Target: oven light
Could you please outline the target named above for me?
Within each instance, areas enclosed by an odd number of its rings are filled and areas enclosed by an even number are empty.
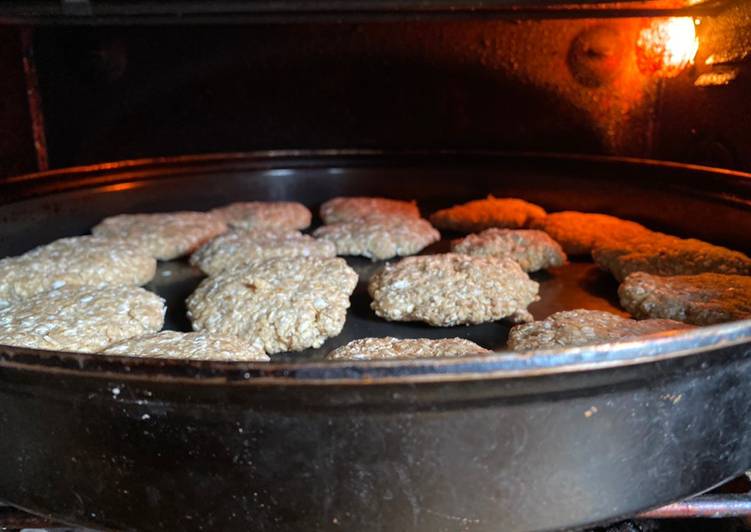
[[[654,74],[664,77],[672,77],[677,75],[687,66],[693,63],[698,49],[698,40],[696,33],[694,20],[689,17],[675,17],[673,18],[655,20],[640,32],[636,45],[637,51],[637,64],[642,72],[648,74]]]

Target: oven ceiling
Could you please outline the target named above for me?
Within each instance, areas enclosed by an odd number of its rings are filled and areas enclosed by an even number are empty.
[[[56,24],[182,23],[201,22],[239,23],[257,19],[304,20],[323,17],[350,18],[382,16],[388,17],[473,16],[593,16],[623,16],[685,14],[698,14],[705,13],[734,2],[730,0],[452,0],[298,0],[294,1],[272,0],[177,1],[173,2],[69,0],[23,2],[0,0],[0,23],[11,24],[43,23]]]

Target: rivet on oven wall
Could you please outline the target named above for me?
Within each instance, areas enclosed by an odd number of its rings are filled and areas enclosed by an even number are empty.
[[[573,40],[568,54],[568,64],[573,76],[580,84],[590,87],[598,87],[611,83],[623,68],[624,60],[624,42],[620,31],[611,25],[597,25],[581,31]]]

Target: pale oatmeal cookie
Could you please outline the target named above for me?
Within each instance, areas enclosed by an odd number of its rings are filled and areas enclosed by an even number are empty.
[[[623,317],[604,311],[580,309],[576,310],[557,312],[543,320],[514,326],[510,331],[507,344],[510,350],[525,351],[589,345],[612,342],[670,331],[690,329],[690,325],[671,320],[655,319],[639,321]]]
[[[438,229],[463,232],[478,232],[492,227],[505,228],[522,228],[529,227],[534,221],[546,216],[545,210],[537,205],[515,198],[498,198],[490,195],[485,199],[475,200],[435,212],[430,216],[430,220]]]
[[[355,255],[364,256],[373,260],[384,260],[397,256],[414,255],[432,243],[440,240],[440,234],[432,227],[428,221],[420,218],[385,218],[354,222],[344,222],[321,226],[314,232],[314,236],[319,239],[332,242],[336,247],[336,254],[341,255]]]
[[[189,333],[170,331],[163,331],[158,333],[134,338],[111,345],[102,352],[106,354],[191,360],[222,361],[268,361],[269,357],[264,352],[260,342],[252,343],[236,337],[217,335],[205,332],[195,332]]]
[[[266,352],[270,354],[286,351],[298,351],[311,347],[320,347],[326,338],[339,335],[346,319],[346,311],[350,304],[349,298],[358,282],[358,275],[340,258],[298,258],[273,259],[223,272],[216,276],[204,279],[187,301],[188,315],[195,330],[235,336],[261,342]]]
[[[746,276],[706,273],[694,275],[658,276],[637,272],[628,276],[618,289],[621,305],[632,314],[638,317],[663,318],[672,319],[696,325],[707,325],[743,319],[751,318],[751,277]]]
[[[570,255],[589,255],[598,241],[605,238],[618,240],[650,232],[647,228],[635,222],[604,214],[572,211],[565,211],[549,214],[543,218],[535,220],[532,224],[533,228],[543,230],[559,243],[565,252]]]
[[[492,352],[468,340],[460,338],[426,339],[404,339],[389,337],[382,338],[367,338],[355,340],[328,353],[326,358],[330,360],[378,360],[401,359],[434,358],[452,358],[488,354]]]
[[[322,204],[319,211],[322,219],[325,224],[345,222],[354,222],[376,218],[420,218],[420,213],[415,201],[405,201],[375,197],[336,197]]]
[[[336,257],[336,248],[333,243],[323,240],[319,240],[296,231],[261,229],[252,230],[234,230],[221,235],[204,245],[190,257],[190,263],[198,267],[205,273],[209,275],[215,275],[224,270],[272,258],[289,257]]]
[[[623,239],[605,239],[598,242],[593,250],[592,255],[596,263],[602,268],[610,271],[618,281],[623,281],[630,273],[643,272],[664,276],[681,275],[691,275],[709,272],[715,273],[747,275],[751,274],[751,259],[742,253],[694,239],[686,239],[654,232]]]
[[[158,296],[141,288],[133,287],[122,287],[97,288],[82,286],[68,286],[37,294],[0,310],[0,344],[59,351],[98,352],[114,343],[130,338],[159,331],[163,325],[165,310],[164,300]]]
[[[533,230],[522,230],[491,228],[476,234],[472,234],[462,239],[452,242],[451,246],[452,252],[470,255],[483,256],[509,257],[517,262],[525,272],[532,272],[562,265],[566,263],[566,256],[559,244],[543,231]]]
[[[421,321],[434,326],[452,326],[462,324],[476,324],[509,318],[513,321],[530,321],[532,317],[527,310],[527,306],[538,299],[539,286],[510,258],[474,256],[450,253],[406,258],[395,264],[388,264],[370,279],[368,290],[373,299],[371,307],[377,315],[391,321]]]
[[[232,203],[226,206],[214,209],[210,212],[216,215],[228,225],[234,227],[244,229],[259,229],[259,228],[290,231],[306,229],[310,224],[312,216],[310,211],[303,204],[296,202],[285,202],[281,201],[273,202],[252,201]]]
[[[88,236],[59,239],[49,244],[37,247],[20,256],[10,257],[0,260],[0,307],[44,291],[71,285],[83,285],[101,288],[122,285],[136,286],[145,284],[153,278],[156,268],[156,261],[148,254],[126,241]]]
[[[148,214],[123,214],[106,218],[91,230],[93,234],[99,236],[126,240],[135,248],[142,249],[158,260],[170,260],[190,253],[208,241],[227,230],[226,224],[216,216],[208,213],[183,211],[179,212]]]

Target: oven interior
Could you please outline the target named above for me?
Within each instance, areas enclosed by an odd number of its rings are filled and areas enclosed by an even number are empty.
[[[59,2],[0,3],[0,181],[20,174],[115,161],[196,154],[282,150],[369,150],[397,155],[350,171],[345,160],[312,169],[256,168],[256,186],[272,199],[294,196],[313,206],[326,199],[329,190],[348,190],[344,175],[358,174],[349,189],[407,197],[419,188],[429,210],[486,192],[494,169],[476,161],[484,153],[507,153],[509,158],[498,193],[518,194],[553,209],[599,210],[641,220],[651,226],[749,251],[747,206],[727,183],[705,182],[689,171],[675,173],[664,197],[644,192],[663,185],[657,172],[630,176],[638,167],[581,169],[587,176],[579,180],[566,157],[539,163],[517,163],[529,154],[588,154],[689,163],[745,171],[751,170],[750,98],[751,2],[686,0],[588,1],[528,0],[428,2],[104,2],[63,0]],[[30,196],[4,212],[3,255],[17,253],[55,237],[82,233],[110,210],[161,210],[171,195],[175,208],[206,208],[247,191],[248,182],[219,172],[191,180],[148,182],[131,177],[103,184],[92,207],[90,195],[75,192],[75,176],[67,173],[46,177],[50,187],[72,188],[53,202]],[[593,306],[612,310],[613,281],[575,264],[571,274],[581,276],[558,286],[555,279],[540,279],[549,291],[585,286],[571,298],[601,290]],[[167,263],[157,280],[172,277],[164,295],[181,301],[197,282],[193,273]],[[680,180],[712,197],[713,214],[700,221],[690,216],[706,201],[683,194]],[[659,526],[644,520],[615,526],[607,530],[685,530],[685,522]],[[61,222],[35,234],[39,243],[17,237],[39,222],[40,213],[52,214]],[[744,530],[745,523],[737,521],[692,522],[697,530]],[[171,328],[186,329],[180,306],[172,306]],[[475,340],[486,345],[497,332],[479,328]],[[425,330],[409,326],[398,335],[423,337]],[[725,491],[748,491],[742,481]],[[372,266],[364,260],[354,264],[363,271]],[[738,191],[749,186],[739,179]]]

